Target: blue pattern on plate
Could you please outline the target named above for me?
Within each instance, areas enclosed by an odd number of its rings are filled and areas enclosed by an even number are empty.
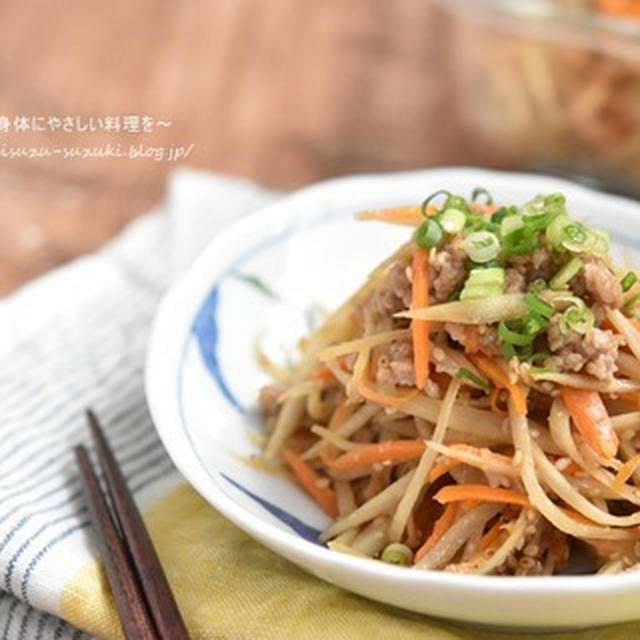
[[[217,350],[219,334],[217,323],[217,312],[219,297],[219,287],[214,287],[199,309],[192,326],[192,330],[196,337],[201,355],[207,368],[217,383],[221,392],[230,403],[240,412],[244,411],[242,406],[233,394],[224,379],[218,358]]]
[[[292,515],[266,500],[258,496],[242,486],[236,481],[224,474],[220,474],[224,479],[258,503],[270,513],[287,525],[295,532],[302,537],[307,540],[314,543],[318,543],[320,531],[304,523]]]

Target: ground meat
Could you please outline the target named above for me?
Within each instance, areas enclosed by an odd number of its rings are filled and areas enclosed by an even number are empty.
[[[474,353],[481,352],[491,357],[499,356],[500,342],[496,327],[488,325],[465,325],[457,323],[451,323],[447,322],[444,326],[446,333],[456,342],[462,345],[468,353]]]
[[[507,268],[505,272],[505,293],[518,293],[525,292],[527,285],[527,277],[516,268]]]
[[[274,416],[278,413],[279,406],[278,399],[285,390],[283,386],[278,384],[270,384],[262,387],[260,390],[258,399],[262,414],[266,418]]]
[[[381,384],[386,385],[396,385],[413,386],[415,383],[415,375],[413,357],[413,346],[411,340],[399,340],[397,341],[392,341],[388,349],[379,355],[376,366],[376,381]]]
[[[407,268],[397,261],[390,268],[386,278],[360,306],[358,311],[363,325],[365,335],[372,333],[408,325],[408,320],[393,318],[393,314],[408,308],[411,303],[411,283],[407,275]]]
[[[575,372],[583,370],[587,373],[602,380],[611,379],[617,370],[616,362],[619,348],[623,341],[621,337],[608,330],[592,328],[584,336],[574,331],[563,333],[559,323],[559,316],[555,316],[551,321],[548,332],[548,339],[551,352],[555,355],[554,362],[556,370]]]
[[[467,275],[467,257],[462,247],[462,241],[458,239],[443,246],[441,250],[432,252],[430,259],[430,281],[432,285],[431,295],[434,303],[445,302],[462,287]]]
[[[525,278],[527,285],[537,279],[541,279],[548,280],[556,272],[559,267],[557,258],[546,245],[539,247],[532,252],[521,256],[516,256],[511,259],[511,267],[520,273]]]
[[[571,289],[578,295],[595,304],[616,308],[622,306],[623,294],[621,285],[617,277],[611,272],[606,263],[603,259],[587,258],[583,270],[571,281]]]

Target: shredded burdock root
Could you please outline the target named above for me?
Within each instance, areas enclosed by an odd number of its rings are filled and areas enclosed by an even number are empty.
[[[640,283],[635,272],[617,269],[609,257],[609,237],[604,231],[570,219],[563,194],[540,195],[521,206],[496,206],[487,190],[478,188],[469,199],[441,190],[428,197],[421,205],[366,212],[359,218],[415,226],[412,238],[377,267],[362,287],[305,341],[299,363],[260,392],[268,435],[265,454],[288,465],[299,483],[332,520],[319,539],[333,550],[419,569],[495,575],[551,575],[575,572],[608,573],[633,570],[640,566],[640,323],[636,316],[640,302]],[[276,364],[268,362],[270,372],[281,372]]]

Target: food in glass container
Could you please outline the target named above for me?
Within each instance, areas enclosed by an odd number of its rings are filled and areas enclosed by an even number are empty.
[[[637,180],[640,176],[640,25],[636,19],[620,19],[621,12],[630,15],[639,8],[638,2],[544,2],[510,3],[495,1],[468,2],[456,0],[441,4],[454,12],[452,62],[460,109],[472,141],[489,149],[499,163],[569,170],[599,177],[614,187],[638,193]],[[584,5],[598,10],[584,11]],[[615,7],[621,10],[612,17]]]

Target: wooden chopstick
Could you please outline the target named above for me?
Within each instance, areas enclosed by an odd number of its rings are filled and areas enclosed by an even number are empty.
[[[99,482],[84,446],[79,446],[74,449],[82,475],[84,492],[96,538],[126,638],[132,640],[157,640],[158,637],[142,594],[140,584],[130,564],[126,549],[117,531],[100,488]]]
[[[163,640],[188,640],[189,636],[161,565],[136,504],[127,486],[123,475],[109,446],[95,414],[88,409],[87,418],[96,448],[106,486],[108,490],[116,521],[119,526],[147,603],[159,637]]]

